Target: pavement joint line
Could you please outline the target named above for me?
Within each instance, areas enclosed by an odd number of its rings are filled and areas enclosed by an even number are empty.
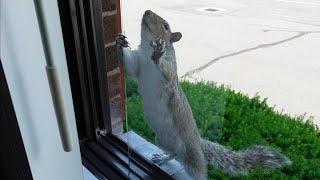
[[[213,59],[205,64],[198,67],[187,72],[183,75],[181,76],[182,78],[187,77],[193,77],[192,75],[196,73],[198,73],[202,71],[211,65],[214,64],[222,59],[228,58],[234,56],[245,53],[255,50],[263,48],[268,48],[274,46],[276,46],[289,41],[299,38],[308,34],[315,33],[320,33],[320,31],[285,31],[288,32],[296,32],[297,34],[288,38],[278,41],[270,43],[262,44],[249,48],[243,49],[239,51],[234,52],[229,54],[223,55]],[[280,31],[278,30],[267,30],[270,31]]]

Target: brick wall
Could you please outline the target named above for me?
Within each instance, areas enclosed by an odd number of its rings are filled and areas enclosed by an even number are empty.
[[[107,71],[107,76],[110,107],[111,116],[112,124],[112,132],[115,134],[121,134],[123,131],[123,122],[125,118],[125,109],[124,76],[124,72],[123,67],[119,64],[116,43],[116,37],[119,32],[121,32],[121,21],[120,0],[101,0],[102,8],[102,16],[103,20],[104,36],[105,54],[107,65],[106,69]]]

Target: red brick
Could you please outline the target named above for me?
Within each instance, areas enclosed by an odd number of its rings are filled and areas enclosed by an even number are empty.
[[[116,39],[117,33],[118,35],[117,30],[116,19],[117,19],[116,15],[111,15],[113,16],[107,16],[103,17],[104,39],[104,43],[107,44],[115,41]]]
[[[101,0],[102,6],[102,10],[103,12],[106,11],[116,10],[116,0]]]
[[[117,45],[110,45],[115,43],[118,32],[121,32],[121,25],[120,4],[120,0],[101,0],[102,8],[103,28],[104,40],[104,44],[107,45],[108,43],[108,47],[105,47],[105,55],[107,75],[108,87],[109,96],[110,112],[112,128],[112,132],[120,135],[123,131],[122,124],[125,118],[124,83],[123,70],[119,63],[117,49]]]
[[[120,109],[121,107],[120,102],[121,98],[119,95],[118,97],[110,98],[109,99],[110,110],[110,114],[112,122],[113,123],[120,122],[121,120],[120,114],[121,110]]]
[[[109,72],[113,70],[119,66],[119,62],[117,54],[117,46],[115,45],[107,47],[105,49],[105,55],[107,68],[107,72]]]
[[[108,89],[109,97],[112,98],[116,96],[119,96],[120,94],[120,87],[121,81],[120,83],[121,79],[120,72],[119,70],[118,73],[115,73],[108,75]]]

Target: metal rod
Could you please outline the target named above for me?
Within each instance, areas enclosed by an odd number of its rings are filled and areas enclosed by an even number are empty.
[[[35,9],[42,41],[46,62],[46,70],[52,98],[58,125],[61,140],[64,151],[69,152],[72,150],[72,139],[68,124],[66,111],[65,104],[63,100],[61,88],[58,74],[53,62],[53,58],[49,41],[49,35],[47,27],[45,23],[44,17],[43,6],[41,0],[34,0]]]
[[[34,2],[36,13],[37,18],[40,32],[41,36],[42,43],[43,45],[46,62],[47,66],[52,67],[53,65],[53,58],[50,49],[51,49],[50,46],[48,36],[49,33],[48,32],[46,25],[45,26],[44,13],[42,7],[42,1],[40,0],[34,0]]]

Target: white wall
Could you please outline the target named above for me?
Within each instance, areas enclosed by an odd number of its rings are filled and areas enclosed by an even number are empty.
[[[44,1],[45,10],[47,23],[50,29],[50,42],[54,57],[54,63],[58,67],[58,71],[63,90],[63,94],[66,104],[68,119],[72,134],[73,148],[72,152],[64,152],[62,147],[52,101],[45,69],[45,59],[35,12],[34,5],[32,0],[1,0],[1,7],[0,11],[1,15],[1,45],[0,56],[4,69],[22,136],[34,180],[79,180],[83,179],[82,174],[81,159],[78,141],[70,87],[63,42],[57,2],[53,0],[48,1]]]

